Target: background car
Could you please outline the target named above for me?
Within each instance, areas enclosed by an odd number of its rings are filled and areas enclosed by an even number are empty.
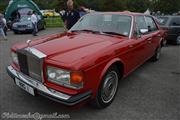
[[[54,10],[41,10],[40,12],[42,13],[44,17],[51,17],[55,16],[59,16],[61,15]]]
[[[179,45],[180,45],[180,16],[162,16],[158,17],[158,19],[159,23],[163,29],[167,31],[167,34],[166,39],[168,43],[173,43]]]
[[[13,30],[15,34],[20,33],[26,33],[24,32],[29,33],[33,31],[32,21],[31,23],[31,18],[30,17],[32,16],[23,16],[20,18],[21,19],[13,23],[12,27],[12,31]],[[37,27],[38,25],[38,30],[46,29],[45,28],[45,23],[44,19],[39,16],[38,17],[38,23]]]

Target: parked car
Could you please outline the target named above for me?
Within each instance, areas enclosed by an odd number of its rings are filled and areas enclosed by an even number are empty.
[[[167,31],[167,35],[166,38],[168,43],[173,43],[179,45],[180,45],[180,16],[162,16],[158,17],[158,20],[162,28]]]
[[[41,10],[41,14],[42,13],[44,17],[56,17],[61,15],[54,10]]]
[[[12,26],[12,29],[16,35],[18,33],[23,33],[28,32],[29,33],[33,31],[33,27],[30,16],[22,16],[20,19],[20,20],[14,22]],[[45,28],[45,24],[46,26],[44,19],[39,16],[38,18],[38,22],[37,27],[38,25],[38,30],[46,29]]]
[[[62,34],[52,35],[33,41],[28,40],[27,43],[17,44],[12,47],[12,64],[6,68],[9,74],[15,81],[16,85],[33,95],[39,94],[66,105],[74,105],[86,101],[90,101],[95,106],[99,108],[104,108],[110,105],[114,99],[117,92],[119,80],[125,77],[146,61],[150,59],[153,61],[159,60],[161,52],[161,48],[162,36],[158,26],[155,20],[152,16],[146,15],[140,13],[122,12],[107,12],[103,13],[93,13],[86,15],[79,20],[69,31]]]

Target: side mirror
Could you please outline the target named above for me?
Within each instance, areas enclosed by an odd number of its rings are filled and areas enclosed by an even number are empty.
[[[140,29],[140,33],[143,34],[149,33],[147,32],[150,30],[147,29]]]

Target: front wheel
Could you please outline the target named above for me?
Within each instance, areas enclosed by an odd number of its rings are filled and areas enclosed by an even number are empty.
[[[101,109],[106,107],[110,105],[114,99],[118,88],[118,82],[120,78],[119,76],[119,72],[116,66],[114,66],[110,68],[105,75],[99,87],[96,97],[92,103],[94,107]]]
[[[159,60],[161,55],[161,48],[163,47],[159,46],[156,50],[154,55],[151,59],[151,61],[155,62]]]

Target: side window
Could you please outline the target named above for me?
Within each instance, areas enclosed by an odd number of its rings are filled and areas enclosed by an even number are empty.
[[[136,24],[137,32],[136,30],[137,34],[141,35],[142,33],[139,31],[142,29],[148,29],[147,24],[146,26],[146,22],[144,16],[136,16]]]
[[[145,17],[146,19],[147,25],[149,32],[157,31],[158,30],[157,26],[152,17]]]
[[[177,18],[172,18],[170,25],[173,26],[180,26],[180,17],[175,17]]]

